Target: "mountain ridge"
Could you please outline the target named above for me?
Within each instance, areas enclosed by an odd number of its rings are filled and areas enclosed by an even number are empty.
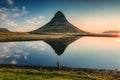
[[[113,34],[119,34],[120,32],[120,31],[116,30],[108,30],[110,31],[105,31],[102,33]]]

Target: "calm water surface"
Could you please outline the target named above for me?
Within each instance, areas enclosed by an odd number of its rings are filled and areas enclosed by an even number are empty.
[[[39,41],[33,41],[15,42],[1,42],[0,45],[0,64],[8,63],[13,64],[29,64],[34,65],[51,66],[55,66],[56,62],[57,61],[58,61],[64,66],[76,67],[93,68],[112,69],[119,69],[120,71],[120,38],[116,38],[98,37],[72,37],[70,38],[52,39],[43,40]]]

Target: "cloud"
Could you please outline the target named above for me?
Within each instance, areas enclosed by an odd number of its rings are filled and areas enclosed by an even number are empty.
[[[18,7],[13,7],[15,8],[11,9],[11,12],[14,14],[10,16],[12,17],[15,18],[17,17],[20,17],[28,13],[28,11],[27,11],[25,6],[23,6],[21,11],[20,9],[19,11]]]
[[[18,27],[19,27],[18,23],[13,19],[15,19],[20,17],[28,13],[28,11],[27,11],[25,6],[23,6],[22,9],[17,8],[19,7],[15,7],[11,9],[9,9],[4,7],[0,8],[0,25],[1,23],[0,27],[9,28],[7,29],[13,30],[17,28]]]
[[[25,10],[27,9],[25,8],[27,7],[23,6],[21,14],[25,14],[29,12]]]
[[[37,17],[26,19],[25,20],[25,27],[21,27],[21,32],[23,28],[24,31],[29,31],[37,29],[45,24],[46,20],[45,22],[45,17],[43,16],[35,16]],[[20,30],[20,29],[19,28],[19,30]]]
[[[25,6],[23,6],[22,9],[17,8],[19,7],[14,7],[11,9],[6,8],[4,7],[0,8],[0,25],[1,23],[0,27],[6,28],[12,31],[25,32],[34,30],[45,24],[45,17],[43,16],[38,16],[29,18],[23,19],[24,24],[21,25],[21,24],[15,21],[15,19],[20,18],[18,17],[23,17],[24,15],[28,13],[28,11],[27,11]]]
[[[12,1],[14,0],[6,0],[7,3],[11,6],[12,6],[14,2]]]
[[[19,11],[18,7],[15,7],[11,9],[12,11],[17,12],[15,11],[19,12]]]
[[[17,24],[14,20],[10,19],[11,15],[10,11],[6,8],[0,8],[0,25],[1,23],[0,27],[9,28],[10,29],[15,26],[17,26]]]
[[[13,27],[17,26],[17,22],[16,24],[15,22],[10,20],[6,20],[6,24],[9,26],[13,26]]]
[[[33,18],[27,19],[25,19],[26,22],[31,25],[36,25],[37,26],[41,25],[42,22],[43,24],[45,17],[43,16],[38,16]]]
[[[46,20],[45,22],[45,17],[43,16],[35,16],[37,17],[26,19],[24,19],[24,25],[18,24],[15,25],[17,26],[13,27],[15,28],[11,30],[21,32],[26,32],[31,31],[37,29],[45,24]]]
[[[4,7],[0,8],[0,13],[4,14],[3,13],[8,16],[5,17],[11,18],[15,18],[20,17],[28,13],[28,11],[27,11],[25,6],[23,6],[22,9],[17,8],[19,7],[15,7],[11,9],[9,9]],[[2,14],[0,14],[0,15],[1,15]]]

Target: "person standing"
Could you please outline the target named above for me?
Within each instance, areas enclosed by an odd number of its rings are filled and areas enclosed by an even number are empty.
[[[57,69],[60,69],[60,62],[58,61],[57,60],[56,65]]]

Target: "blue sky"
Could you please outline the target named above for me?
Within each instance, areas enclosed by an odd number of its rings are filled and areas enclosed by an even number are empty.
[[[0,0],[0,27],[5,28],[7,28],[12,31],[17,31],[24,32],[34,30],[42,26],[51,20],[51,19],[58,10],[62,11],[70,22],[77,27],[86,31],[93,32],[97,33],[102,32],[106,30],[120,30],[120,0]]]

